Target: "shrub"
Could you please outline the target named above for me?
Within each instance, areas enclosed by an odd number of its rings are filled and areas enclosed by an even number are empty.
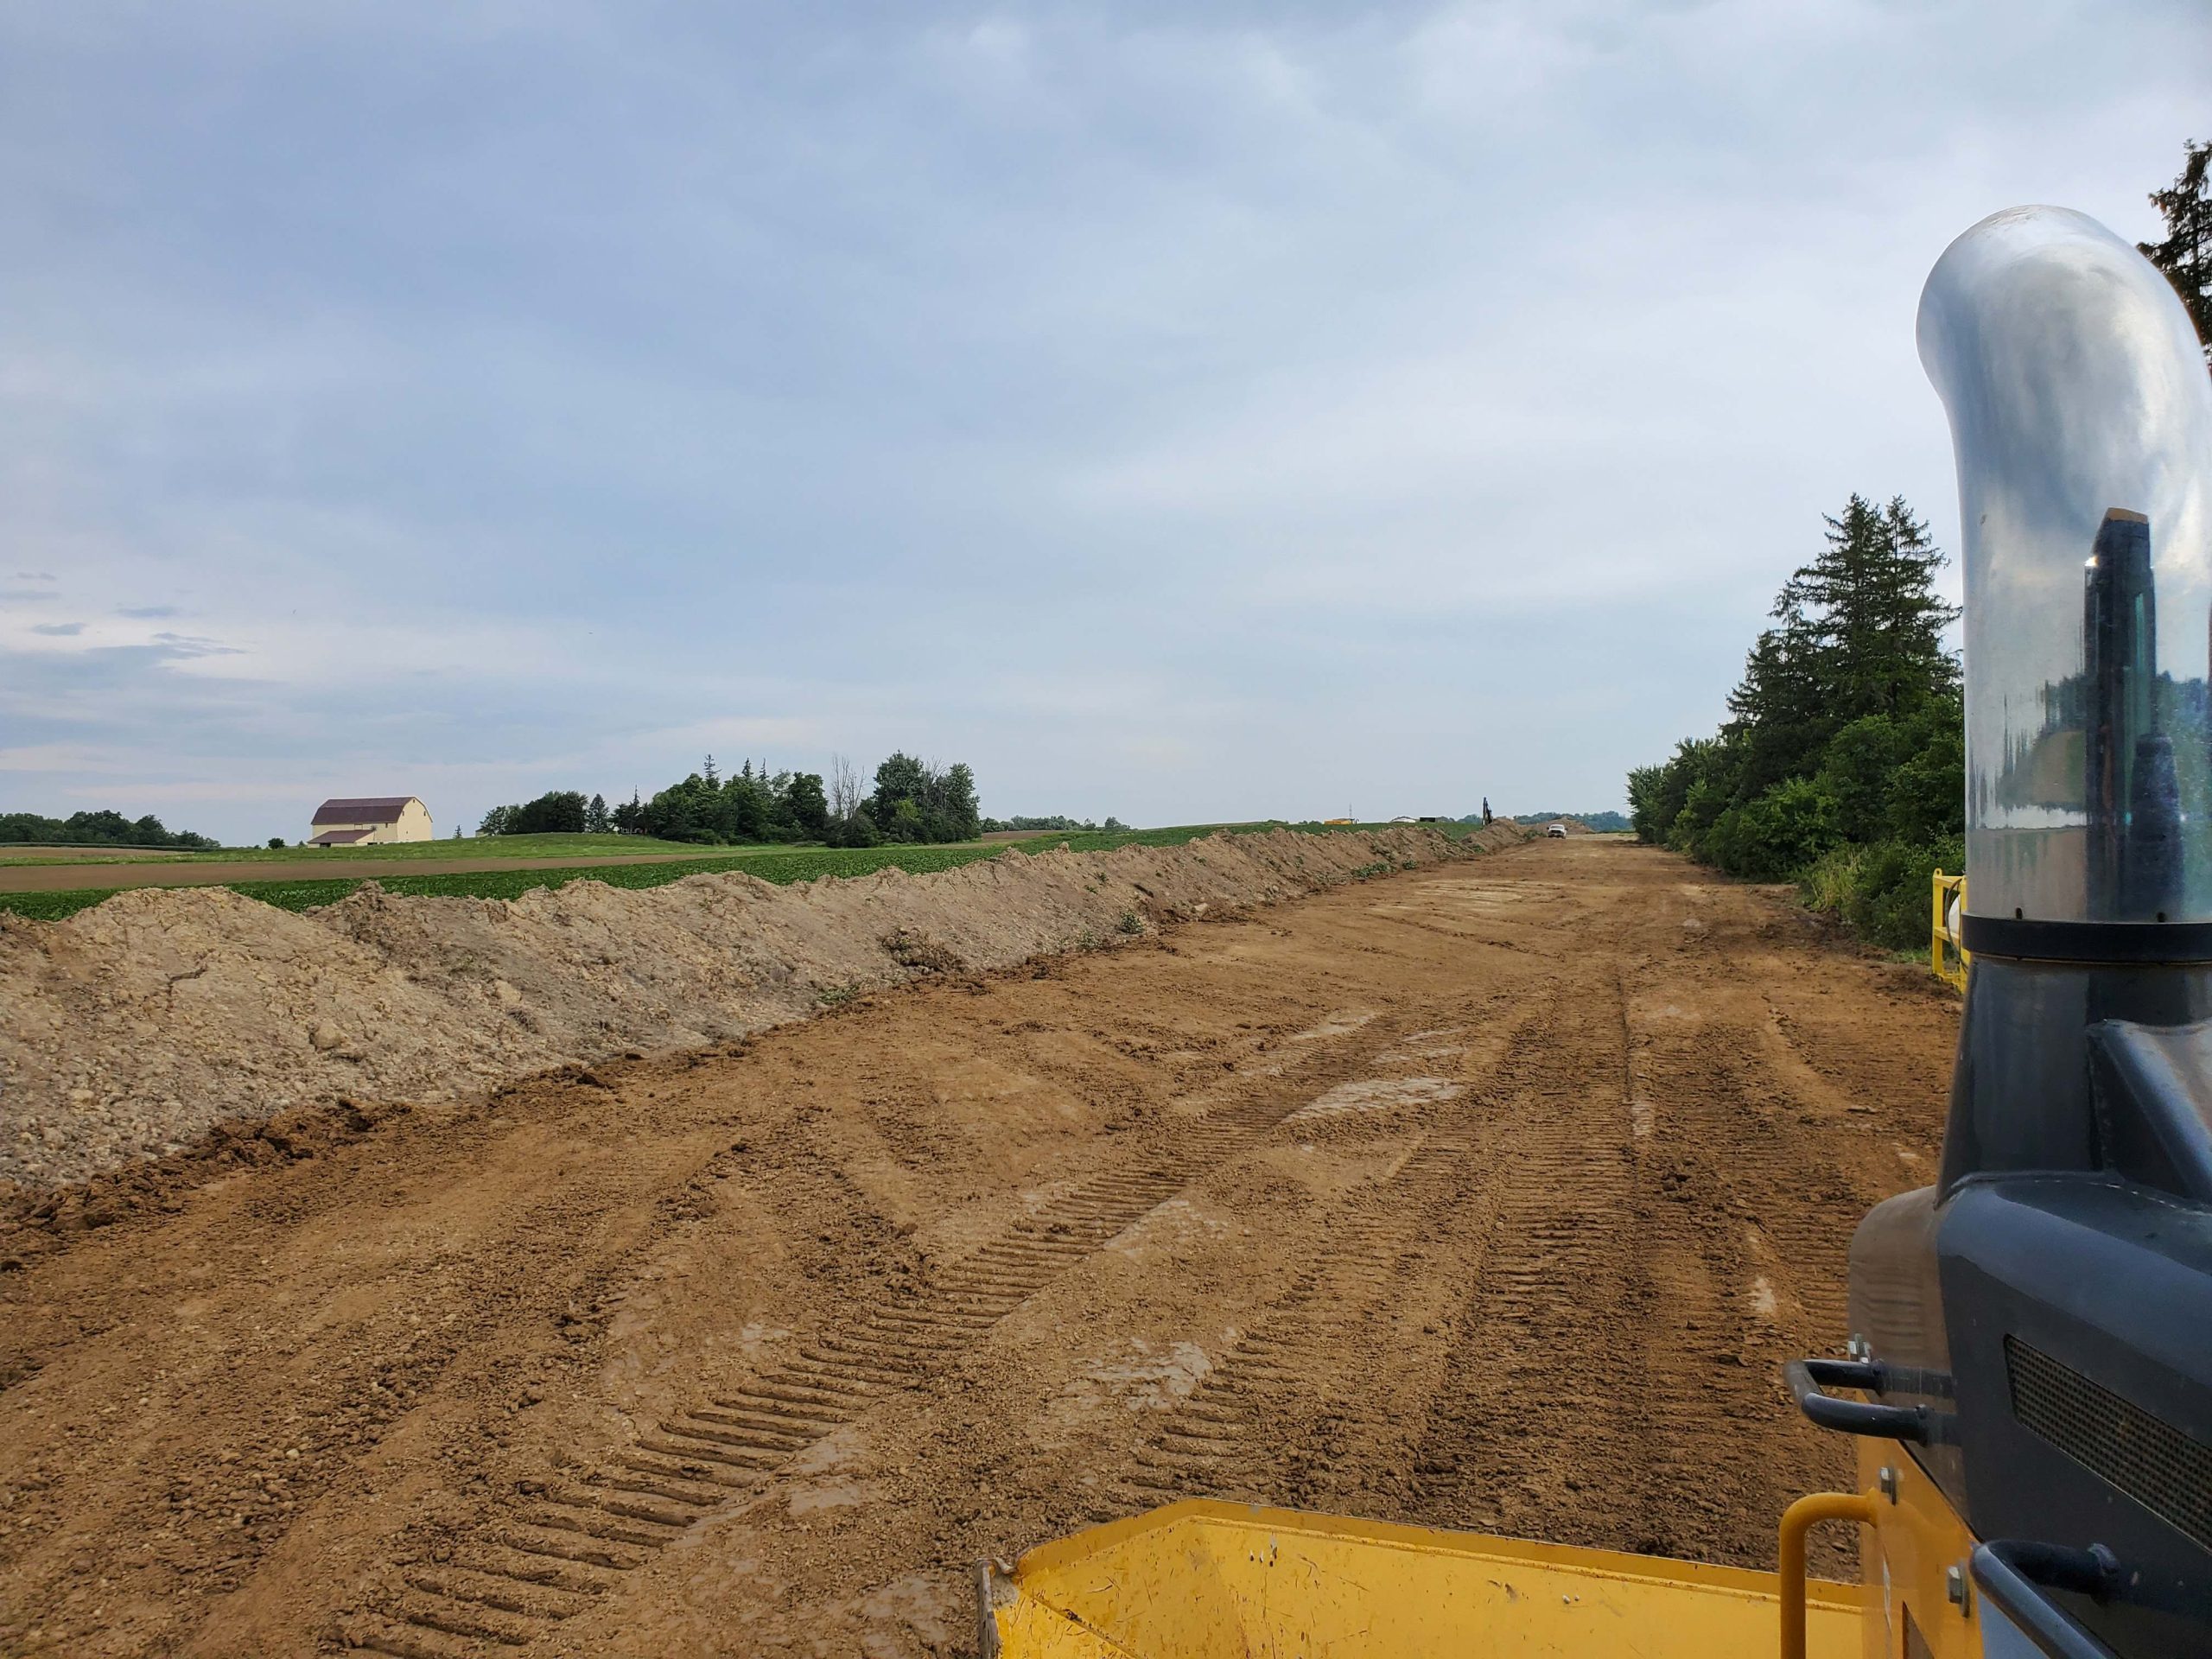
[[[1878,843],[1876,858],[1870,859],[1862,910],[1864,931],[1878,943],[1895,950],[1910,950],[1926,944],[1929,931],[1932,872],[1939,867],[1955,871],[1963,867],[1963,838],[1946,842],[1918,844],[1900,840]]]
[[[1689,785],[1681,810],[1673,821],[1666,842],[1671,849],[1701,860],[1709,860],[1708,842],[1711,830],[1728,806],[1727,785],[1719,778],[1700,775]]]
[[[1846,725],[1827,745],[1818,779],[1834,802],[1836,828],[1844,840],[1869,843],[1892,832],[1886,818],[1899,766],[1910,756],[1913,738],[1885,714],[1873,714]]]
[[[1721,815],[1710,838],[1714,862],[1726,870],[1757,880],[1780,880],[1794,876],[1840,840],[1835,798],[1815,779],[1792,779],[1776,785],[1746,805]]]
[[[1955,701],[1948,705],[1933,705],[1906,729],[1909,750],[1894,772],[1885,807],[1884,829],[1890,837],[1933,845],[1964,835],[1964,735],[1962,707]]]
[[[1892,838],[1863,847],[1838,847],[1810,866],[1801,879],[1801,893],[1808,906],[1845,924],[1875,943],[1892,950],[1910,950],[1924,947],[1929,938],[1932,874],[1939,868],[1955,874],[1963,865],[1963,838],[1950,837],[1923,842]]]
[[[1859,880],[1865,848],[1846,844],[1832,848],[1812,863],[1799,877],[1801,897],[1808,909],[1840,921]]]

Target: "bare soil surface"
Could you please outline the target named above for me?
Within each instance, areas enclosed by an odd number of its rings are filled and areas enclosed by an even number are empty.
[[[1867,1205],[1932,1173],[1956,1004],[1928,977],[1830,944],[1775,894],[1712,879],[1663,852],[1582,837],[1394,874],[1007,972],[943,972],[748,1039],[242,1143],[241,1162],[173,1168],[149,1201],[0,1277],[0,1651],[84,1655],[296,1655],[357,1646],[391,1655],[954,1655],[972,1651],[968,1564],[1180,1495],[1207,1494],[1767,1566],[1788,1498],[1849,1478],[1848,1447],[1799,1421],[1777,1380],[1782,1360],[1842,1342],[1847,1242]]]

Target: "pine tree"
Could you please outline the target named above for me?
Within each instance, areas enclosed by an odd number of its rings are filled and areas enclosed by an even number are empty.
[[[2212,367],[2212,178],[2208,178],[2208,162],[2212,162],[2212,141],[2184,143],[2184,166],[2171,188],[2151,193],[2148,199],[2164,218],[2169,235],[2161,242],[2138,244],[2139,251],[2165,274],[2179,295],[2202,344],[2209,367]]]
[[[1819,673],[1819,660],[1808,620],[1796,605],[1777,605],[1776,614],[1782,626],[1763,632],[1747,657],[1744,677],[1727,699],[1732,719],[1723,728],[1722,742],[1734,772],[1724,792],[1738,804],[1806,769],[1806,756],[1816,753],[1836,727]]]
[[[1828,734],[1864,715],[1897,715],[1957,684],[1957,664],[1943,646],[1942,633],[1961,613],[1936,594],[1934,580],[1947,561],[1900,496],[1879,509],[1854,493],[1840,518],[1827,518],[1827,548],[1814,562],[1794,573],[1777,602],[1777,614],[1796,618]]]

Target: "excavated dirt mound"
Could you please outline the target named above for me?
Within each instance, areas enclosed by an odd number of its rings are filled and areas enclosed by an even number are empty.
[[[931,973],[1006,967],[1036,957],[1154,935],[1161,921],[1279,899],[1362,875],[1427,863],[1510,837],[1457,842],[1431,830],[1367,833],[1217,835],[1179,848],[1010,855],[921,877],[894,870],[779,888],[741,873],[701,874],[640,892],[582,880],[509,901],[391,895],[372,883],[335,906],[291,914],[221,889],[128,891],[59,924],[0,918],[0,1187],[76,1182],[138,1160],[176,1154],[219,1124],[249,1126],[311,1108],[464,1098],[522,1075],[628,1052],[701,1047],[797,1018],[864,991]]]

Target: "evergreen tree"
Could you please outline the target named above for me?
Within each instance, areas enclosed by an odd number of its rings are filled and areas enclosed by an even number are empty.
[[[1738,805],[1802,770],[1807,755],[1817,751],[1834,728],[1834,715],[1825,700],[1820,654],[1813,630],[1800,605],[1785,591],[1774,613],[1781,626],[1764,632],[1747,657],[1745,675],[1726,702],[1732,718],[1723,728],[1721,744],[1700,757],[1698,778],[1710,780],[1713,791]]]
[[[2212,367],[2212,178],[2208,178],[2208,162],[2212,162],[2212,142],[2185,142],[2183,168],[2171,188],[2151,193],[2148,199],[2164,217],[2169,234],[2161,242],[2138,244],[2140,251],[2165,274],[2181,297],[2202,343],[2209,367]]]
[[[585,830],[588,834],[608,834],[612,825],[608,809],[603,795],[594,792],[588,805],[585,817]]]
[[[1808,683],[1826,707],[1827,734],[1866,714],[1897,715],[1957,685],[1957,664],[1944,647],[1942,635],[1960,613],[1936,594],[1935,577],[1948,562],[1900,497],[1879,509],[1854,493],[1840,518],[1827,518],[1827,545],[1818,558],[1794,573],[1777,602],[1777,613],[1791,616],[1807,656]]]
[[[756,842],[766,839],[767,805],[748,760],[741,763],[740,772],[725,778],[717,788],[710,783],[708,786],[707,814],[716,837],[723,841],[742,843]]]

